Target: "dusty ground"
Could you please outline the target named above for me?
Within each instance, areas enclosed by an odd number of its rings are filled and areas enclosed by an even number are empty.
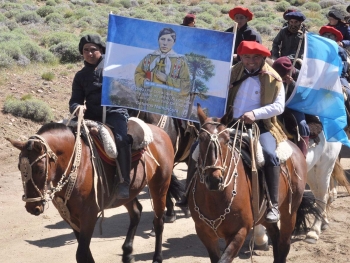
[[[42,261],[53,263],[70,262],[75,262],[75,254],[77,243],[72,232],[66,223],[62,221],[57,211],[51,203],[43,214],[37,217],[27,213],[21,200],[23,192],[19,173],[17,169],[18,150],[12,148],[4,138],[9,137],[24,140],[36,132],[41,125],[21,118],[17,118],[0,112],[0,261],[7,263],[28,263]],[[345,263],[349,262],[350,239],[348,235],[349,231],[350,211],[350,197],[341,192],[339,197],[333,204],[330,213],[330,228],[322,234],[320,239],[316,245],[305,244],[302,240],[303,236],[294,238],[289,257],[287,262],[300,262],[307,263],[322,262],[326,263],[330,262]],[[31,72],[5,72],[0,77],[0,106],[6,97],[10,94],[19,98],[26,94],[31,94],[48,102],[54,110],[56,121],[68,115],[67,106],[69,98],[72,75],[81,65],[73,65],[60,68],[55,70],[56,78],[50,82],[41,79],[41,74],[51,70],[47,68],[37,68]],[[172,224],[166,224],[163,239],[164,262],[210,263],[206,251],[197,237],[192,219],[186,217],[178,210],[178,220]],[[121,247],[124,240],[128,224],[128,218],[125,207],[107,210],[105,220],[103,224],[103,234],[100,236],[97,224],[91,245],[92,252],[96,262],[121,262]],[[145,190],[140,196],[144,210],[134,243],[134,252],[137,262],[151,262],[154,248],[154,238],[149,236],[153,214],[148,194]],[[253,262],[262,263],[272,263],[272,254],[271,250],[258,252],[253,258]],[[246,245],[241,251],[235,262],[251,262]],[[181,164],[175,172],[183,180],[186,166]],[[346,169],[350,169],[350,159],[343,159],[342,163]]]

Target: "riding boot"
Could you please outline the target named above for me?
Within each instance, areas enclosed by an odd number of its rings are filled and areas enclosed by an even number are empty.
[[[268,189],[271,201],[270,207],[267,208],[266,221],[268,223],[275,223],[279,221],[280,214],[278,209],[279,191],[280,166],[267,166],[269,167],[265,167],[265,176]]]
[[[304,155],[305,159],[307,154],[308,153],[309,143],[309,136],[301,136],[302,139],[297,142],[297,145],[300,149]]]
[[[179,201],[178,201],[174,204],[179,207],[188,207],[188,201],[189,187],[193,177],[196,171],[196,165],[197,165],[196,161],[193,160],[191,155],[190,155],[188,164],[188,168],[186,180],[186,185],[185,192]]]
[[[117,199],[125,199],[129,198],[130,173],[131,167],[131,145],[129,144],[128,146],[117,150],[120,152],[118,154],[117,161],[119,164],[122,180],[119,179],[119,181],[116,187],[116,195]]]

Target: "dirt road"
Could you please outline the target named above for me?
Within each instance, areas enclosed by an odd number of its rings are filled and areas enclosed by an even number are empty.
[[[12,157],[2,160],[0,182],[0,261],[8,263],[32,263],[42,261],[53,263],[75,262],[75,254],[77,243],[71,230],[66,223],[62,221],[57,211],[51,203],[43,214],[36,217],[27,213],[24,207],[24,202],[20,200],[23,193],[20,177],[20,173],[16,170],[18,152],[13,151]],[[292,247],[288,258],[288,262],[318,263],[327,262],[345,263],[349,262],[350,239],[348,234],[350,230],[350,196],[341,192],[339,197],[333,204],[330,213],[330,228],[322,234],[320,239],[316,245],[311,245],[302,241],[302,237],[297,237],[292,240]],[[165,225],[163,241],[163,250],[164,262],[179,263],[187,262],[192,263],[210,263],[206,250],[197,237],[192,219],[184,216],[179,209],[178,220],[174,223]],[[128,225],[128,216],[124,207],[107,210],[105,219],[102,225],[104,234],[99,234],[99,220],[96,226],[91,245],[91,250],[96,262],[104,263],[113,262],[121,262],[121,247],[124,240]],[[144,208],[141,220],[134,243],[134,251],[136,262],[151,262],[154,248],[154,238],[148,235],[151,229],[153,215],[149,198],[147,191],[143,191],[140,196],[140,200]],[[269,251],[259,251],[253,258],[253,262],[260,263],[268,263],[272,262],[271,246]],[[251,262],[247,246],[244,246],[234,262]],[[186,165],[179,165],[175,173],[182,179],[185,175]],[[344,168],[350,169],[350,159],[343,159]]]

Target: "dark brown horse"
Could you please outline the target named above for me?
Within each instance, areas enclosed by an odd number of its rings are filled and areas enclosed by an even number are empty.
[[[208,252],[212,263],[216,262],[225,263],[232,262],[237,255],[254,223],[252,198],[252,179],[250,171],[243,163],[240,153],[230,142],[230,135],[227,124],[231,122],[232,110],[221,118],[208,118],[198,105],[198,115],[201,125],[199,136],[198,155],[198,168],[193,182],[190,189],[189,200],[189,206],[198,236],[205,246]],[[264,216],[260,217],[255,224],[264,224],[272,241],[274,258],[274,263],[285,263],[289,252],[291,241],[291,237],[297,218],[297,212],[302,200],[306,182],[307,168],[304,156],[294,143],[288,143],[293,150],[292,156],[287,160],[285,164],[281,164],[281,177],[279,191],[280,227],[276,223],[268,224],[264,222]],[[219,238],[225,239],[226,245],[221,256],[218,242]]]
[[[98,215],[103,209],[117,207],[123,205],[127,208],[130,219],[130,223],[126,238],[122,247],[123,251],[122,262],[133,262],[133,242],[136,230],[141,217],[142,207],[137,198],[138,193],[148,184],[154,211],[154,218],[153,222],[156,235],[153,262],[162,262],[162,236],[164,225],[163,215],[165,208],[166,196],[171,180],[174,156],[171,142],[168,135],[161,129],[152,125],[148,125],[153,134],[153,141],[145,147],[141,157],[132,163],[130,193],[130,199],[116,200],[111,193],[114,181],[115,167],[102,160],[102,170],[103,176],[97,177],[92,164],[93,157],[85,139],[78,137],[77,141],[81,143],[81,150],[74,150],[79,148],[74,135],[70,128],[58,123],[50,123],[41,127],[38,133],[25,142],[9,140],[13,146],[20,150],[19,164],[25,189],[25,194],[23,199],[26,203],[25,207],[30,214],[37,215],[44,212],[44,203],[47,199],[48,193],[63,218],[73,229],[78,242],[76,257],[77,262],[94,262],[89,246]],[[129,121],[128,129],[136,142],[138,134],[132,134],[136,129],[134,122]]]
[[[172,142],[175,154],[175,160],[174,158],[175,165],[181,162],[188,162],[188,158],[190,153],[190,146],[194,143],[198,136],[198,125],[196,128],[196,124],[186,121],[153,113],[139,111],[133,110],[129,110],[129,114],[134,117],[138,117],[139,118],[147,123],[155,125],[163,129],[169,136]],[[165,222],[173,223],[176,219],[176,215],[172,198],[178,201],[181,196],[173,194],[179,191],[171,191],[171,188],[167,196],[166,208],[167,208],[165,215]],[[172,178],[174,185],[178,183],[175,175],[173,171]],[[186,216],[189,216],[188,208],[181,208]]]

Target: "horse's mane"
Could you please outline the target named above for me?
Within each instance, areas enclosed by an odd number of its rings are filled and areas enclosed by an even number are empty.
[[[68,129],[69,129],[66,125],[62,123],[51,122],[46,124],[45,124],[38,130],[37,134],[39,135],[51,130],[60,130],[64,131]]]

